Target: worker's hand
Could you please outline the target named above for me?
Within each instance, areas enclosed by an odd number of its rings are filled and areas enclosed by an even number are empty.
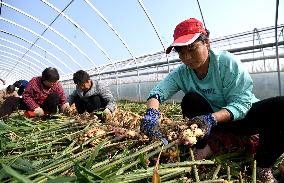
[[[147,135],[149,137],[162,138],[162,135],[159,129],[159,123],[160,113],[157,109],[149,108],[146,111],[146,113],[140,123],[140,131]]]
[[[105,109],[103,112],[102,117],[102,121],[105,122],[109,122],[112,118],[112,111],[111,113],[110,109],[106,108]]]
[[[210,113],[206,115],[203,115],[197,116],[191,119],[189,119],[189,124],[197,124],[199,129],[201,129],[204,135],[201,137],[208,136],[210,134],[212,126],[218,125],[217,124],[217,122],[214,116]]]
[[[70,106],[68,102],[64,103],[61,107],[61,112],[65,114],[68,114],[70,110]]]
[[[37,107],[34,111],[36,116],[40,117],[44,115],[44,112],[42,108],[41,107]]]

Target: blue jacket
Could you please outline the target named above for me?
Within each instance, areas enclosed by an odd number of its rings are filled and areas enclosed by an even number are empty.
[[[18,80],[21,82],[21,86],[19,87],[18,94],[20,97],[22,95],[29,82],[30,81],[24,80]]]

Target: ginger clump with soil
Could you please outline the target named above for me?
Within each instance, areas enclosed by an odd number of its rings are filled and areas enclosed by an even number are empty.
[[[170,124],[170,126],[164,127],[162,122],[161,125],[162,131],[164,131],[169,141],[177,141],[177,143],[181,144],[192,145],[196,144],[198,139],[203,137],[204,135],[203,131],[199,128],[197,124],[190,124],[187,118],[180,122],[175,122]]]

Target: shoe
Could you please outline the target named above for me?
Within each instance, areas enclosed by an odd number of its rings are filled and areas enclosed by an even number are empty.
[[[278,182],[274,177],[272,171],[272,169],[270,168],[263,168],[257,167],[256,172],[257,180],[262,182],[263,183],[278,183]]]
[[[201,149],[194,149],[194,154],[195,160],[201,160],[210,158],[213,154],[213,152],[208,144],[203,148]]]

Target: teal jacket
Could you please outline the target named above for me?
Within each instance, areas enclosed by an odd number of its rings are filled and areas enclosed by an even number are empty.
[[[168,99],[176,93],[181,90],[185,93],[192,92],[196,92],[205,98],[211,106],[214,112],[218,111],[223,108],[227,109],[233,113],[234,120],[242,119],[251,107],[254,102],[259,101],[252,92],[253,86],[253,82],[248,72],[244,68],[240,60],[238,59],[232,54],[226,51],[216,52],[209,50],[210,59],[208,72],[205,78],[201,79],[198,79],[194,71],[184,64],[181,65],[168,74],[166,78],[158,83],[150,92],[150,96],[157,94],[160,96],[161,103]]]

